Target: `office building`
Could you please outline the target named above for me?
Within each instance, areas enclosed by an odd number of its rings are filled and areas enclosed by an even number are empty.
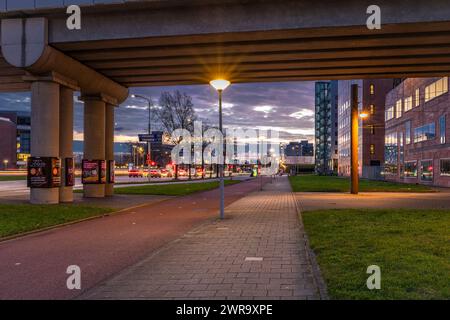
[[[386,180],[410,183],[417,183],[437,186],[450,187],[450,138],[448,134],[450,129],[448,121],[450,106],[450,96],[448,92],[448,77],[442,78],[414,78],[406,79],[388,94],[386,98],[385,168],[384,173]]]
[[[315,169],[318,174],[330,174],[337,173],[338,165],[338,85],[338,81],[321,81],[315,83],[315,165]]]
[[[382,175],[384,160],[384,142],[385,130],[384,126],[385,108],[384,110],[386,96],[389,91],[393,89],[396,80],[392,79],[387,80],[369,79],[364,80],[347,80],[339,81],[338,88],[338,174],[342,176],[350,176],[350,163],[351,109],[351,87],[354,83],[358,85],[358,108],[359,112],[365,111],[369,116],[365,119],[359,118],[359,130],[358,139],[359,151],[358,158],[359,166],[358,170],[360,177],[371,179],[382,179]]]

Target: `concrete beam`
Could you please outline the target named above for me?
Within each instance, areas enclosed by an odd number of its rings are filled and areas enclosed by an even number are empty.
[[[66,16],[62,11],[60,16],[53,15],[49,36],[51,43],[113,39],[126,39],[150,37],[190,35],[215,33],[261,31],[292,29],[302,29],[349,26],[365,26],[367,18],[366,9],[374,2],[370,0],[348,0],[344,3],[333,0],[316,1],[313,6],[309,0],[285,0],[271,1],[251,0],[249,1],[210,1],[192,2],[166,1],[166,5],[158,7],[140,3],[118,5],[110,9],[100,9],[90,12],[86,10],[83,17],[83,26],[81,30],[76,32],[70,32],[65,28]],[[380,6],[382,11],[382,23],[389,24],[442,21],[450,21],[450,7],[447,0],[432,0],[424,1],[402,0],[393,1],[389,0],[378,0],[376,4]]]
[[[128,89],[106,77],[94,70],[59,51],[49,46],[47,42],[47,20],[44,18],[32,18],[28,19],[3,19],[1,22],[1,47],[3,56],[8,63],[14,67],[23,69],[35,75],[45,75],[51,73],[57,73],[69,79],[76,81],[86,94],[105,94],[115,99],[117,104],[125,100],[128,96]],[[24,39],[29,40],[24,42]]]

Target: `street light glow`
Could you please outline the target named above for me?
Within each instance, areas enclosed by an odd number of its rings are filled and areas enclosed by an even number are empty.
[[[370,116],[369,115],[366,111],[362,111],[359,116],[360,116],[361,119],[366,119]]]
[[[210,85],[213,87],[218,91],[222,91],[224,90],[231,84],[230,81],[223,79],[218,79],[210,81]]]

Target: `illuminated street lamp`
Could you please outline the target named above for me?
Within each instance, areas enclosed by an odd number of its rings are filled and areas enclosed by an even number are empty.
[[[7,159],[3,160],[4,165],[4,169],[7,170],[7,168],[9,161],[10,160]]]
[[[219,129],[223,138],[222,117],[222,94],[225,89],[231,84],[230,81],[222,79],[211,80],[210,85],[218,92],[219,100]],[[219,165],[219,169],[220,191],[220,219],[224,219],[224,163],[223,151],[222,153],[222,158]],[[223,143],[222,146],[223,149]]]
[[[359,115],[360,118],[364,120],[368,118],[369,117],[369,113],[368,112],[363,110]]]
[[[359,119],[363,120],[368,118],[369,114],[364,110],[360,113],[358,109],[358,84],[351,85],[351,140],[351,179],[351,194],[358,194],[359,190],[359,168],[358,159],[359,129]]]

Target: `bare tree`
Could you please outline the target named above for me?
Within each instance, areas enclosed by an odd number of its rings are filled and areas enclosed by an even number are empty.
[[[196,121],[197,117],[194,110],[194,105],[190,96],[177,90],[173,93],[167,92],[162,92],[159,101],[159,107],[156,112],[156,116],[158,117],[164,128],[170,135],[177,129],[185,129],[192,133],[194,129],[194,121]],[[175,178],[178,179],[178,166],[175,167]],[[177,140],[172,142],[176,144],[181,143],[181,137]],[[191,178],[191,166],[189,163],[189,178]]]
[[[177,90],[173,93],[167,92],[162,92],[159,101],[159,107],[156,111],[157,116],[166,131],[170,134],[175,130],[181,128],[192,132],[194,128],[194,122],[197,118],[194,109],[194,105],[190,96]]]

